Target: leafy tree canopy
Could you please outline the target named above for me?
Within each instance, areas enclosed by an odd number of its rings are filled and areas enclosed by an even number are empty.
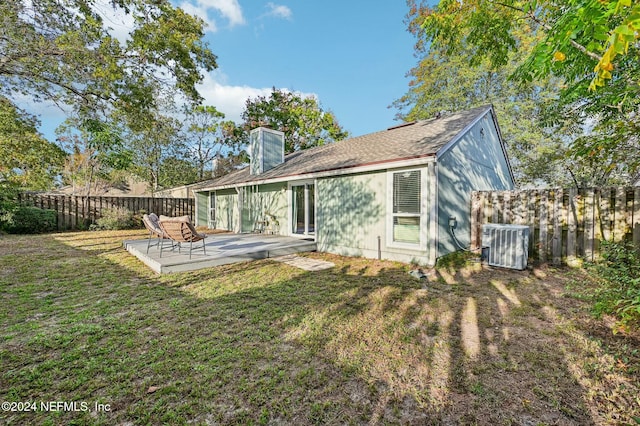
[[[120,129],[109,123],[93,119],[68,118],[58,130],[58,141],[69,153],[66,159],[63,174],[63,183],[71,185],[75,194],[92,195],[101,188],[106,189],[111,186],[121,183],[126,176],[126,171],[133,166],[133,152],[127,148],[120,134]]]
[[[513,0],[441,0],[435,8],[422,5],[421,9],[425,18],[422,25],[428,39],[435,45],[453,49],[459,48],[462,40],[475,47],[474,60],[479,62],[487,56],[494,67],[507,64],[510,52],[520,49],[513,31],[525,21],[537,27],[544,37],[535,47],[528,60],[520,69],[521,78],[531,77],[555,73],[564,77],[570,82],[581,80],[586,76],[591,76],[590,89],[597,89],[617,73],[616,64],[624,61],[625,57],[637,55],[634,43],[639,38],[640,20],[640,4],[631,0],[570,0],[566,1],[546,0],[531,1]]]
[[[222,148],[226,146],[228,147],[229,141],[224,134],[224,128],[229,125],[224,122],[225,115],[213,106],[199,105],[187,109],[184,132],[184,137],[197,171],[197,176],[195,180],[203,180],[205,176],[205,170],[210,167],[214,158],[220,155]]]
[[[441,0],[435,8],[423,2],[409,0],[410,14],[417,17],[410,25],[410,29],[421,36],[418,49],[435,48],[447,59],[463,51],[469,52],[468,65],[474,66],[487,61],[490,69],[497,70],[506,67],[515,53],[522,56],[522,61],[511,73],[512,82],[535,83],[554,75],[562,81],[556,100],[544,106],[541,125],[548,129],[577,131],[582,133],[568,152],[578,165],[587,169],[579,170],[584,177],[599,177],[580,181],[595,184],[615,183],[617,178],[626,181],[637,179],[640,168],[640,158],[638,154],[638,109],[640,105],[640,87],[637,77],[640,73],[639,52],[637,42],[640,26],[640,4],[627,0],[573,0],[563,1],[545,0],[531,1],[509,0]],[[520,34],[528,26],[535,37],[532,44],[523,43]],[[571,133],[565,133],[562,137],[573,140]],[[597,167],[597,173],[591,173],[590,167]]]
[[[4,0],[0,3],[0,90],[6,94],[19,93],[72,106],[80,114],[110,111],[114,108],[124,110],[154,109],[158,84],[176,89],[188,99],[201,100],[195,86],[202,78],[200,70],[213,70],[216,66],[216,57],[203,41],[203,21],[172,6],[169,0],[112,0],[108,3],[97,0],[40,0],[36,1]],[[126,40],[118,40],[112,35],[106,15],[128,15],[134,22]]]
[[[282,131],[285,135],[285,154],[345,139],[349,135],[339,124],[333,113],[323,110],[315,97],[304,97],[295,93],[273,88],[272,92],[269,97],[263,96],[247,100],[242,115],[242,128],[246,134],[254,128],[262,126]]]
[[[502,133],[519,184],[548,183],[557,182],[565,172],[562,165],[564,149],[558,137],[541,126],[543,111],[555,99],[559,82],[555,79],[548,79],[537,84],[513,84],[508,78],[522,59],[522,55],[512,53],[508,65],[493,69],[488,60],[469,66],[471,52],[461,49],[447,56],[440,48],[432,47],[408,74],[411,78],[409,92],[393,104],[400,110],[398,117],[406,121],[429,119],[445,111],[453,112],[493,103],[499,119]],[[523,33],[521,39],[523,43],[531,38],[530,34]]]
[[[61,169],[64,161],[65,153],[57,146],[49,142],[37,132],[37,119],[18,108],[7,98],[0,96],[0,182],[5,182],[25,188],[34,190],[49,189],[54,183],[54,179]]]
[[[180,136],[181,124],[177,119],[160,113],[139,115],[135,128],[128,131],[124,137],[128,146],[134,154],[132,171],[146,181],[154,192],[158,190],[185,183],[193,183],[193,170],[198,170],[194,167],[184,170],[186,177],[182,178],[175,177],[178,171],[175,165],[186,164],[182,161],[188,157],[188,149]],[[172,169],[168,171],[163,170],[165,163],[168,159],[167,166]]]

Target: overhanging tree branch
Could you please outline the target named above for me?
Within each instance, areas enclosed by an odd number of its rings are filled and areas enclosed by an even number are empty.
[[[529,19],[537,24],[547,31],[552,31],[553,27],[539,19],[535,14],[533,10],[529,11],[525,11],[524,9],[498,1],[492,1],[491,3],[520,12],[522,13],[525,18]],[[578,43],[572,39],[568,39],[569,43],[575,48],[582,52],[591,58],[599,62],[602,58],[602,56],[590,51],[584,46]]]

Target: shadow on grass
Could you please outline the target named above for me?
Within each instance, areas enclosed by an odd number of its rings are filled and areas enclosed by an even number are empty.
[[[122,234],[95,234],[104,244],[102,250],[91,237],[45,237],[48,254],[43,262],[1,252],[2,269],[12,263],[14,278],[0,276],[1,293],[8,303],[0,310],[4,337],[0,346],[2,400],[15,401],[82,401],[109,404],[109,412],[3,412],[12,423],[153,424],[208,423],[231,424],[264,423],[310,424],[379,423],[424,424],[461,423],[494,424],[533,422],[564,424],[592,424],[599,414],[586,408],[589,381],[580,375],[583,367],[567,353],[582,334],[562,322],[558,313],[544,307],[554,298],[539,280],[523,273],[491,275],[481,271],[457,276],[455,284],[442,281],[425,284],[408,277],[406,264],[312,254],[337,264],[334,269],[311,273],[268,260],[224,266],[185,274],[157,276],[113,246]],[[504,296],[505,288],[518,296],[520,307]],[[30,240],[15,240],[18,246],[29,246]],[[505,286],[489,284],[499,278]]]

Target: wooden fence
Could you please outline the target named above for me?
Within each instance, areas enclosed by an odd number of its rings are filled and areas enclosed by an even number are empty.
[[[175,216],[187,215],[194,221],[194,199],[188,198],[123,197],[97,196],[78,196],[36,193],[20,193],[19,198],[20,203],[24,205],[30,205],[41,208],[57,211],[57,224],[58,230],[69,230],[86,229],[103,215],[104,210],[120,207],[125,208],[135,215],[152,212],[158,215]]]
[[[498,223],[528,225],[530,229],[529,250],[529,259],[537,259],[543,262],[575,264],[581,259],[592,261],[598,258],[601,241],[630,241],[640,248],[640,188],[618,188],[563,189],[473,192],[471,202],[471,248],[481,248],[482,224],[489,223]]]

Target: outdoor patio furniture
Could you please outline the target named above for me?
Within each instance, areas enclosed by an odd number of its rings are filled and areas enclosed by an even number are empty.
[[[196,232],[197,231],[190,221],[189,216],[169,217],[161,215],[159,219],[159,225],[163,232],[173,241],[178,245],[179,252],[181,251],[182,243],[189,242],[189,259],[191,259],[193,250],[201,249],[199,247],[193,247],[194,242],[202,241],[202,249],[204,254],[206,255],[205,239],[207,235]],[[161,245],[160,253],[160,257],[162,257],[162,247]]]
[[[255,222],[253,231],[254,233],[271,234],[275,234],[279,232],[279,224],[275,217],[269,213],[265,213],[264,215],[259,217]]]
[[[143,214],[143,222],[146,228],[150,232],[148,239],[147,252],[148,254],[150,246],[157,246],[160,248],[165,242],[166,239],[169,243],[173,244],[169,236],[165,234],[158,223],[159,219],[155,213],[148,214]],[[152,244],[151,242],[154,237],[158,240]]]

